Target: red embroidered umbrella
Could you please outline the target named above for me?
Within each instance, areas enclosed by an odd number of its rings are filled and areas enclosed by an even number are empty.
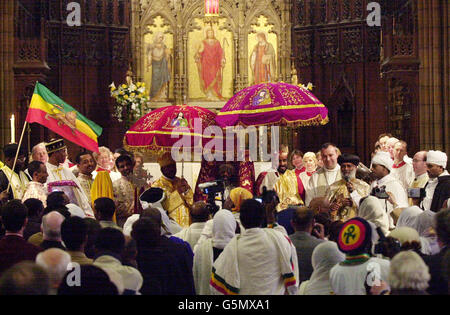
[[[144,152],[153,151],[160,153],[163,151],[170,151],[173,146],[177,147],[177,142],[181,139],[189,140],[189,145],[183,142],[183,147],[190,149],[192,153],[195,148],[203,148],[205,144],[214,138],[214,134],[203,134],[207,127],[216,125],[215,120],[216,114],[209,110],[198,106],[177,105],[173,105],[156,109],[139,119],[125,134],[124,143],[125,148]]]
[[[283,83],[263,83],[246,88],[234,95],[225,105],[217,115],[216,120],[219,126],[224,127],[241,125],[246,126],[260,126],[269,125],[288,126],[295,127],[300,126],[323,125],[328,123],[328,110],[306,87]]]

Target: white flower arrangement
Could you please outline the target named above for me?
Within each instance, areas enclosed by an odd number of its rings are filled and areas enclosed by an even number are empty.
[[[113,116],[117,118],[121,122],[125,121],[127,125],[133,121],[137,118],[142,116],[144,108],[145,108],[149,100],[149,93],[146,89],[144,82],[136,82],[136,84],[132,82],[128,85],[126,84],[122,84],[118,87],[116,87],[113,81],[110,86],[110,95],[116,100],[116,104],[114,107],[114,111]]]

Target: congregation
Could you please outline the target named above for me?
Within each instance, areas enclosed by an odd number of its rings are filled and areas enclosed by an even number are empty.
[[[162,153],[157,160],[163,176],[155,180],[144,167],[144,155],[121,148],[113,152],[101,146],[98,152],[80,151],[71,162],[63,139],[55,139],[34,146],[30,155],[15,143],[3,146],[4,161],[0,162],[1,237],[0,242],[0,295],[338,295],[448,295],[450,224],[450,175],[446,169],[448,160],[446,153],[436,150],[414,152],[411,159],[407,143],[383,133],[375,144],[369,166],[364,165],[358,155],[341,152],[333,143],[324,143],[318,152],[306,152],[282,145],[272,167],[254,177],[254,168],[225,162],[203,162],[194,188],[183,177],[177,177],[177,165],[170,152]],[[223,203],[202,188],[202,184],[211,182],[223,185],[220,195]]]

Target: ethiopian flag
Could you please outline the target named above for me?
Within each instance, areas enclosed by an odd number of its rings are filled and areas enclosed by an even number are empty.
[[[46,127],[64,138],[89,150],[94,152],[98,152],[98,138],[102,132],[102,128],[79,113],[72,107],[66,103],[43,85],[37,82],[35,88],[27,115],[26,120],[29,123],[36,122]]]

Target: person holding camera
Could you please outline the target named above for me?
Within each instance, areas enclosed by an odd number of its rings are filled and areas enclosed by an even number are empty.
[[[450,197],[450,175],[446,169],[447,163],[447,155],[443,152],[430,150],[427,154],[427,171],[429,176],[429,180],[425,188],[426,195],[422,203],[422,209],[437,212],[441,209],[450,206],[448,201]]]
[[[406,191],[398,179],[391,175],[393,167],[393,161],[387,153],[379,152],[372,159],[371,171],[376,179],[372,184],[372,195],[378,198],[384,210],[389,216],[389,228],[391,229],[395,228],[393,218],[390,216],[394,209],[401,208],[408,208],[408,197]]]
[[[300,282],[308,280],[311,276],[313,270],[311,258],[312,258],[312,253],[315,247],[323,242],[325,238],[324,226],[315,222],[314,215],[314,211],[308,207],[298,207],[294,209],[291,224],[295,231],[295,233],[290,236],[291,240],[295,247],[297,252],[299,268]]]

